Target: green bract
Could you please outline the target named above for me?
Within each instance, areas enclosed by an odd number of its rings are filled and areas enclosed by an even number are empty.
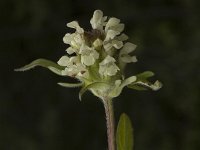
[[[124,87],[126,86],[133,89],[140,90],[144,90],[148,89],[157,90],[161,88],[161,84],[158,80],[152,85],[147,79],[155,74],[151,73],[153,72],[148,71],[125,79],[124,70],[127,63],[137,62],[136,56],[132,56],[131,53],[136,49],[136,45],[129,42],[125,42],[129,37],[121,32],[124,30],[124,24],[120,23],[119,19],[112,17],[108,19],[108,16],[103,16],[103,12],[100,10],[96,10],[93,15],[90,21],[92,27],[92,31],[84,31],[84,29],[80,27],[77,21],[73,21],[67,24],[68,27],[75,29],[74,33],[66,33],[63,39],[64,43],[70,45],[66,50],[66,55],[61,57],[58,61],[57,64],[51,61],[43,59],[39,59],[34,61],[30,64],[15,70],[18,71],[23,71],[28,70],[36,66],[40,66],[45,67],[49,69],[53,72],[59,75],[64,76],[75,78],[80,82],[78,83],[57,83],[60,85],[66,87],[82,87],[79,96],[80,100],[82,95],[85,91],[89,90],[96,96],[102,99],[106,97],[111,98],[119,96]]]

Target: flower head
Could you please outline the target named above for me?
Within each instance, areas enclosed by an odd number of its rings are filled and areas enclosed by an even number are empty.
[[[82,91],[81,89],[80,94],[84,93],[86,90],[90,90],[93,94],[101,98],[104,97],[115,97],[119,95],[124,87],[127,86],[130,88],[140,90],[148,89],[157,90],[161,87],[161,83],[157,81],[153,85],[146,79],[154,75],[152,72],[148,71],[125,79],[124,70],[127,63],[135,63],[137,60],[136,56],[132,56],[131,53],[135,50],[137,46],[135,44],[125,41],[129,39],[126,34],[122,33],[124,29],[124,24],[118,19],[114,17],[109,18],[103,15],[103,12],[100,10],[95,10],[90,22],[92,29],[91,31],[86,31],[81,27],[77,21],[73,21],[69,23],[67,23],[67,27],[75,29],[75,33],[67,33],[63,38],[63,42],[68,45],[66,51],[66,55],[61,57],[56,64],[52,62],[47,60],[41,59],[35,61],[30,64],[18,69],[18,71],[28,70],[29,69],[39,65],[45,67],[49,69],[55,73],[62,76],[67,76],[78,79],[81,83],[76,84],[58,83],[63,86],[69,87],[73,87],[82,86]]]

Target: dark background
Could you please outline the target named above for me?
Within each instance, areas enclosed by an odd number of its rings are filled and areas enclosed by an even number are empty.
[[[86,29],[90,29],[89,21],[94,10],[101,9],[105,15],[120,18],[126,25],[125,33],[129,35],[130,41],[138,45],[136,53],[139,61],[135,64],[129,65],[127,71],[128,76],[147,70],[151,70],[157,74],[154,79],[158,79],[163,82],[164,86],[160,91],[156,92],[149,91],[143,92],[134,91],[130,89],[125,89],[120,97],[116,98],[114,102],[115,106],[116,123],[121,112],[126,112],[130,117],[134,125],[135,147],[136,150],[200,150],[200,144],[200,43],[200,1],[196,0],[126,0],[102,0],[96,1],[82,0],[0,0],[0,100],[0,150],[107,150],[105,118],[103,106],[97,98],[88,93],[84,95],[82,103],[78,99],[78,95],[79,89],[67,89],[59,86],[55,83],[62,81],[74,82],[71,79],[59,77],[47,70],[42,68],[37,68],[28,72],[21,73],[13,71],[14,69],[24,65],[38,58],[44,58],[56,61],[64,54],[68,45],[63,44],[62,39],[65,33],[70,31],[65,25],[72,20],[78,20],[81,26]]]

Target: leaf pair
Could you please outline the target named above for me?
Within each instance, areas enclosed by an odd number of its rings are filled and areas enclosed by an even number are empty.
[[[79,98],[81,101],[81,97],[87,90],[91,90],[91,91],[95,96],[100,97],[100,98],[104,96],[112,98],[119,96],[125,86],[127,86],[130,88],[138,90],[145,90],[150,89],[155,91],[161,88],[162,86],[162,84],[158,81],[152,84],[147,79],[155,75],[154,74],[154,73],[150,71],[145,71],[147,72],[144,72],[135,76],[132,76],[124,80],[117,80],[113,82],[109,83],[101,81],[98,82],[98,81],[91,83],[88,82],[85,86],[84,84],[86,84],[84,82],[78,83],[57,83],[60,85],[64,87],[72,88],[77,87],[82,87],[81,91],[79,93]],[[57,64],[52,61],[44,59],[38,59],[23,67],[18,69],[15,69],[15,71],[26,71],[38,66],[44,67],[50,70],[58,75],[63,76],[62,71],[66,68]],[[98,75],[93,75],[96,76]]]

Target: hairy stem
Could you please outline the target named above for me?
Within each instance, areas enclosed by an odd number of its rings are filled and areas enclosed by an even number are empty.
[[[114,115],[113,108],[112,99],[106,98],[104,98],[103,101],[105,110],[106,118],[107,129],[108,145],[108,150],[115,150],[115,130],[114,119]]]

